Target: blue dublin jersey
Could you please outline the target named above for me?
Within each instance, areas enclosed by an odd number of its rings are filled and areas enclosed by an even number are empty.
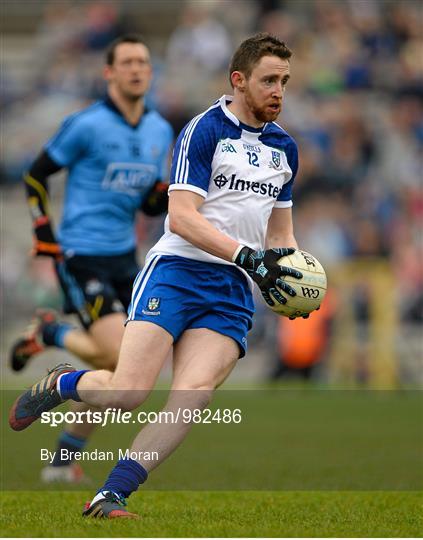
[[[58,239],[64,251],[80,255],[120,255],[135,248],[134,220],[136,212],[157,180],[166,180],[169,151],[173,140],[173,133],[170,124],[155,111],[146,110],[137,126],[131,126],[110,99],[106,98],[81,111],[66,118],[59,130],[46,144],[45,150],[54,162],[68,170],[62,218],[58,233]]]

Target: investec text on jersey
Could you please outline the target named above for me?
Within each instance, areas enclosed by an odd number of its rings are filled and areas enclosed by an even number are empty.
[[[275,186],[271,183],[252,182],[248,180],[240,179],[236,179],[236,174],[232,174],[229,180],[224,174],[220,174],[213,179],[216,186],[220,189],[226,186],[229,181],[228,189],[235,191],[251,191],[254,193],[275,198],[277,198],[282,188]]]

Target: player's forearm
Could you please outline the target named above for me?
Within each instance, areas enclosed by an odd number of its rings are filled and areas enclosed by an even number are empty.
[[[295,238],[293,233],[287,234],[275,232],[267,235],[266,240],[266,248],[270,248],[291,247],[298,248],[298,244]]]
[[[275,208],[272,212],[268,224],[266,236],[266,247],[271,248],[290,247],[299,248],[295,237],[292,216],[292,208]]]
[[[239,246],[238,242],[218,230],[205,218],[198,211],[194,210],[187,213],[169,213],[169,222],[171,232],[177,234],[195,246],[211,254],[227,261],[232,262],[232,256]]]

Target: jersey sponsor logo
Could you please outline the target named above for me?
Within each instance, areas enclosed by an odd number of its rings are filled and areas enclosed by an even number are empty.
[[[108,165],[102,184],[103,190],[119,191],[134,196],[139,194],[151,187],[157,176],[157,167],[154,165],[135,163],[112,163]]]
[[[212,179],[216,186],[220,189],[226,188],[231,191],[250,192],[263,196],[271,197],[276,199],[278,196],[282,188],[275,186],[270,182],[268,183],[264,183],[236,178],[236,174],[232,174],[230,179],[221,173]]]
[[[220,189],[226,185],[228,181],[228,179],[222,174],[220,174],[213,179],[217,187]]]
[[[227,152],[233,153],[237,153],[235,148],[234,147],[231,143],[222,143],[222,153]]]

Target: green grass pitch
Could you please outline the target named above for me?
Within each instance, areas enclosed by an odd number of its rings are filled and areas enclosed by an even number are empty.
[[[423,448],[422,397],[420,392],[339,392],[304,389],[293,391],[282,388],[268,388],[262,391],[229,391],[216,397],[212,407],[241,408],[243,421],[239,424],[214,424],[194,426],[186,441],[149,479],[128,501],[128,510],[140,514],[140,520],[86,520],[81,517],[83,504],[90,499],[114,464],[110,461],[81,463],[94,485],[70,491],[67,486],[46,487],[39,483],[40,447],[52,449],[60,429],[37,423],[21,433],[11,432],[6,423],[6,415],[16,392],[3,392],[1,480],[1,534],[8,537],[421,537],[423,530]],[[87,449],[115,450],[129,444],[140,426],[109,426],[97,431]],[[159,410],[166,394],[160,392],[146,404],[146,410]]]
[[[89,492],[8,492],[2,494],[2,535],[10,537],[421,537],[423,529],[423,498],[421,493],[362,492],[150,492],[136,494],[130,501],[129,509],[140,514],[140,520],[84,520],[80,515],[82,504],[89,496]]]

